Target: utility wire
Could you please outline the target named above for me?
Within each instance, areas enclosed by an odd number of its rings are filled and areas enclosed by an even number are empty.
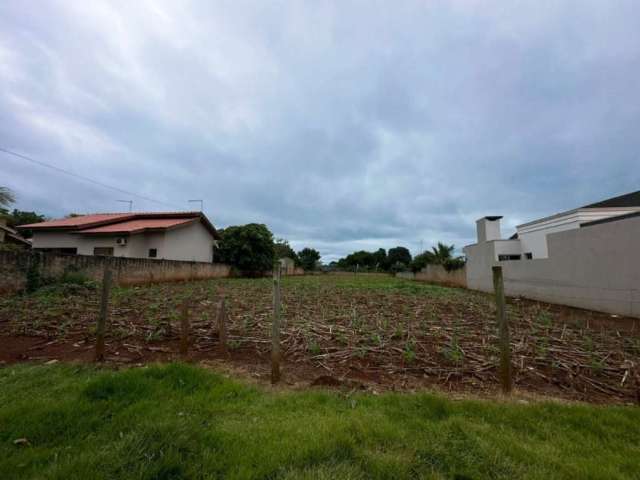
[[[132,196],[151,202],[165,206],[182,210],[182,208],[172,204],[167,203],[118,188],[87,177],[38,160],[32,158],[0,147],[0,151],[28,161],[36,164],[59,172],[94,184],[99,186]]]

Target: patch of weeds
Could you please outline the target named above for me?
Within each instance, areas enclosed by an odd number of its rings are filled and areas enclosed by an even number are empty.
[[[446,359],[453,363],[458,365],[462,363],[464,359],[464,352],[460,346],[457,337],[457,335],[453,335],[450,340],[448,344],[443,348],[442,352]]]
[[[347,336],[346,338],[345,334],[339,331],[335,333],[335,337],[338,342],[343,345],[347,345],[348,343]]]
[[[370,338],[371,341],[374,345],[381,346],[383,342],[382,337],[380,334],[376,333],[374,334],[372,334]]]
[[[382,327],[385,331],[388,330],[389,326],[389,321],[388,317],[385,317],[382,322]]]
[[[412,363],[416,358],[415,345],[415,341],[412,339],[406,342],[403,351],[403,357],[405,362],[408,363]]]
[[[57,327],[58,334],[63,337],[66,336],[67,332],[69,328],[72,324],[73,323],[71,319],[65,319],[64,321],[60,323]]]
[[[250,316],[246,316],[244,319],[243,323],[243,327],[245,331],[247,331],[251,329],[255,324],[256,323],[254,318]]]
[[[542,309],[540,310],[539,310],[536,316],[536,323],[537,323],[545,327],[551,327],[552,323],[552,316],[548,310],[544,310]]]
[[[319,355],[322,351],[320,346],[315,339],[311,339],[311,340],[307,342],[307,351],[308,351],[310,355],[314,356]]]
[[[392,335],[393,340],[394,339],[398,339],[402,338],[404,332],[400,326],[397,326],[395,330]]]
[[[542,334],[535,336],[535,356],[546,358],[548,356],[549,346],[549,339],[546,334],[542,333]]]
[[[602,374],[606,366],[605,362],[601,359],[594,356],[592,356],[589,362],[589,367],[593,373],[598,374]]]
[[[583,341],[583,345],[584,349],[588,352],[593,352],[595,348],[595,345],[593,339],[589,334],[585,335]]]
[[[130,333],[128,329],[124,327],[120,326],[119,326],[112,329],[112,333],[113,337],[121,340],[126,338],[128,337]]]
[[[147,333],[146,340],[148,343],[162,340],[166,334],[167,333],[165,328],[160,326],[152,330]]]
[[[234,350],[235,350],[239,349],[242,345],[242,341],[238,339],[231,339],[233,340],[229,340],[228,343],[229,349]]]

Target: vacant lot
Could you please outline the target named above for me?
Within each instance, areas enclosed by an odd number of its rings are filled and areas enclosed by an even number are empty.
[[[599,479],[635,479],[640,471],[640,411],[637,407],[504,403],[484,401],[453,401],[427,394],[382,394],[278,391],[273,392],[232,381],[203,368],[178,364],[116,370],[77,365],[17,365],[0,368],[0,477],[4,479],[308,479]]]
[[[413,390],[426,387],[483,394],[497,392],[497,343],[493,301],[490,295],[399,280],[387,276],[365,275],[331,275],[285,279],[283,287],[283,340],[285,382],[301,385],[320,384],[374,390]],[[190,360],[219,362],[260,379],[268,379],[271,314],[271,281],[267,279],[229,279],[209,281],[113,289],[107,343],[108,362],[134,363],[177,358],[180,305],[186,298],[190,301],[193,330]],[[640,330],[634,320],[513,299],[508,307],[517,390],[595,402],[635,402],[638,394],[637,368],[640,363]],[[0,360],[8,362],[51,359],[88,360],[92,358],[99,291],[85,286],[64,285],[44,288],[32,294],[8,298],[0,302]],[[229,312],[229,357],[222,356],[217,347],[216,310],[219,297],[224,294]]]

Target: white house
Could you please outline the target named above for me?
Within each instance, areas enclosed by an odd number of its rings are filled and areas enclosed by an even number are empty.
[[[213,262],[213,254],[219,235],[214,227],[202,212],[162,212],[160,213],[112,213],[81,215],[72,217],[19,226],[18,229],[30,229],[33,233],[32,245],[34,250],[70,254],[115,256],[120,257],[149,258],[205,262]]]
[[[622,315],[640,317],[640,250],[638,246],[640,239],[640,191],[638,191],[516,226],[518,232],[508,239],[503,239],[500,230],[500,216],[484,217],[477,221],[477,243],[464,247],[467,258],[465,273],[468,288],[489,292],[493,290],[492,279],[492,266],[501,265],[506,294]]]
[[[488,216],[477,220],[477,245],[490,242],[495,260],[499,261],[549,258],[547,235],[553,233],[580,228],[588,223],[640,212],[640,191],[638,191],[542,218],[520,225],[516,226],[516,234],[508,239],[502,239],[500,224],[501,216]],[[471,253],[473,245],[468,245],[464,250],[468,257]]]

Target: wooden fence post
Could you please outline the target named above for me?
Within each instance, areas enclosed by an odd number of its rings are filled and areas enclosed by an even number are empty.
[[[226,321],[226,317],[225,298],[223,295],[220,300],[217,314],[218,332],[220,347],[220,352],[224,355],[228,354],[227,342]]]
[[[496,315],[499,332],[500,354],[500,379],[502,390],[504,394],[510,394],[513,382],[512,377],[510,342],[508,319],[506,314],[506,310],[503,275],[501,266],[492,266],[493,276],[493,282],[496,300]]]
[[[95,361],[102,362],[105,358],[105,336],[106,324],[108,317],[108,302],[110,294],[111,282],[111,277],[112,277],[109,259],[105,259],[101,293],[100,309],[99,314],[96,331],[96,342]]]
[[[188,353],[189,345],[189,300],[185,299],[181,306],[180,327],[181,331],[180,344],[180,351],[181,355],[186,357]]]
[[[281,359],[280,340],[281,304],[281,294],[280,290],[281,276],[281,268],[279,263],[274,266],[273,277],[273,312],[272,335],[271,368],[271,383],[276,384],[280,379],[280,363]]]

